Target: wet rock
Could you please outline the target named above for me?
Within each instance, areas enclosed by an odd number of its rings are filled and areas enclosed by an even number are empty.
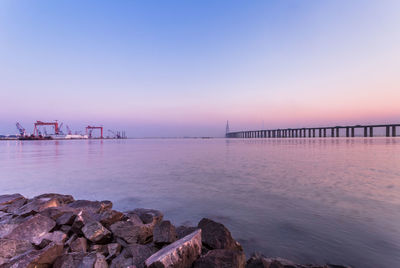
[[[63,249],[63,244],[58,244],[52,243],[44,248],[40,250],[30,250],[25,253],[11,259],[10,262],[4,267],[25,267],[29,268],[40,267],[50,267],[55,260],[58,256],[62,255]]]
[[[202,256],[194,262],[193,268],[245,268],[246,263],[246,259],[245,255],[243,251],[235,250],[217,249],[215,250],[211,250],[206,254]]]
[[[82,200],[78,200],[68,204],[69,207],[93,213],[101,213],[112,208],[112,202],[110,201],[96,201]]]
[[[150,268],[155,268],[170,267],[181,268],[190,267],[193,263],[199,256],[201,252],[202,239],[201,232],[203,232],[199,229],[185,237],[165,247],[156,253],[151,256],[145,261],[145,265]]]
[[[9,234],[19,225],[17,224],[13,224],[4,223],[0,224],[0,238],[6,237]]]
[[[87,224],[82,228],[82,231],[86,238],[92,242],[97,243],[103,243],[109,240],[111,236],[111,234],[109,230],[104,227],[101,223],[95,221]]]
[[[197,227],[185,226],[180,226],[176,228],[177,239],[180,239],[193,232],[198,229]]]
[[[160,246],[174,242],[177,238],[175,227],[172,225],[170,221],[163,221],[155,225],[153,232],[153,240],[156,244]]]
[[[83,257],[82,261],[79,263],[78,267],[84,267],[103,268],[108,268],[108,266],[107,262],[105,258],[102,254],[94,252],[93,252]]]
[[[110,228],[115,237],[121,238],[129,244],[136,243],[144,244],[152,240],[152,228],[149,226],[142,224],[136,224],[130,221],[120,221],[110,226]]]
[[[44,194],[34,197],[34,199],[46,199],[44,198],[53,199],[57,199],[60,204],[68,204],[75,201],[73,197],[70,195],[66,195],[54,193],[47,193],[45,194]]]
[[[138,215],[144,224],[150,224],[154,225],[162,221],[163,217],[163,213],[157,210],[150,209],[138,208],[139,209],[134,209],[136,210],[126,212],[127,217],[128,216],[135,215],[133,214]]]
[[[210,249],[222,249],[243,250],[240,244],[232,238],[230,231],[222,224],[211,220],[206,218],[204,218],[199,222],[198,227],[202,229],[202,237],[203,245]]]
[[[38,214],[21,223],[12,230],[9,234],[4,237],[6,238],[20,240],[25,240],[30,242],[34,244],[39,244],[45,235],[56,226],[55,221],[49,218],[43,216]]]
[[[71,242],[70,244],[70,248],[71,252],[79,252],[86,253],[88,245],[87,244],[87,240],[83,237],[78,237],[78,238]]]
[[[98,220],[101,224],[107,228],[108,228],[113,224],[117,222],[122,220],[124,218],[124,214],[118,211],[112,210],[106,210],[99,215]]]
[[[144,262],[154,253],[147,246],[138,244],[132,244],[127,247],[124,253],[125,257],[129,257],[132,258],[132,264],[136,266],[138,268],[143,268],[144,266]]]
[[[57,198],[36,198],[29,201],[24,205],[16,210],[14,213],[15,215],[26,216],[32,215],[40,212],[48,208],[53,207],[58,207],[61,205]]]
[[[3,258],[11,258],[17,255],[19,255],[29,250],[33,249],[32,245],[28,241],[24,241],[11,239],[0,239],[0,257]]]

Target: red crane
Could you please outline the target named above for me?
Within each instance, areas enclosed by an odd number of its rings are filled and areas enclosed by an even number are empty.
[[[39,136],[39,132],[37,127],[40,126],[45,126],[47,125],[54,126],[56,136],[57,135],[60,133],[59,130],[59,126],[57,121],[53,122],[48,122],[36,121],[36,123],[34,123],[34,133],[32,133],[36,136]]]
[[[87,126],[86,129],[86,136],[87,134],[89,138],[92,138],[92,130],[96,129],[100,129],[101,134],[100,138],[103,139],[103,127],[101,126]]]

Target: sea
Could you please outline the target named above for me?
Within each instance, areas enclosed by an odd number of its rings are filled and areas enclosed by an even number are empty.
[[[164,213],[164,218],[177,225],[196,225],[204,217],[223,223],[243,246],[248,257],[255,251],[269,257],[281,257],[300,263],[329,263],[349,265],[353,267],[400,267],[400,137],[378,137],[374,138],[320,138],[252,139],[141,139],[105,140],[0,141],[0,194],[20,193],[28,197],[50,192],[72,194],[76,199],[111,200],[115,209],[125,211],[140,207],[158,209]]]

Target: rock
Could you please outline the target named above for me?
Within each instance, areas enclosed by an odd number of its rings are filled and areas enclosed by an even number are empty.
[[[63,249],[63,244],[58,244],[52,243],[44,248],[40,250],[30,250],[23,254],[13,258],[10,261],[5,267],[25,267],[29,268],[40,267],[50,267],[55,260],[58,256],[62,255]]]
[[[57,243],[57,244],[61,243],[63,244],[67,239],[67,235],[64,233],[60,231],[53,231],[55,232],[48,233],[42,236],[35,242],[38,247],[43,248],[45,247],[52,242]]]
[[[4,211],[5,212],[14,214],[19,208],[26,204],[27,200],[26,198],[22,198],[14,201],[12,203],[0,205],[0,211]]]
[[[82,234],[83,234],[81,230],[83,227],[83,226],[92,222],[96,221],[96,216],[92,213],[88,211],[82,210],[77,214],[77,215],[72,225],[72,226],[71,230],[76,233],[81,235]]]
[[[77,213],[70,211],[66,211],[56,219],[56,224],[59,225],[72,225],[77,215]]]
[[[96,201],[82,200],[78,200],[68,204],[69,207],[93,213],[100,213],[104,211],[109,210],[112,208],[112,202],[108,201]]]
[[[1,223],[0,226],[0,238],[1,238],[5,237],[15,229],[18,225],[19,224],[15,224]]]
[[[120,221],[110,226],[110,228],[115,237],[118,237],[130,244],[137,243],[143,244],[147,243],[151,241],[152,235],[152,228],[149,226],[142,224],[136,224],[130,221]]]
[[[92,246],[91,244],[89,251],[91,252],[95,251],[94,252],[102,253],[100,254],[106,255],[108,254],[108,250],[107,245],[93,244]]]
[[[87,251],[87,240],[83,237],[78,237],[78,238],[71,242],[70,244],[70,248],[71,252],[81,252],[86,253]]]
[[[0,205],[5,205],[12,204],[12,203],[21,199],[27,199],[20,194],[9,194],[7,195],[0,195]]]
[[[6,238],[20,240],[25,240],[30,242],[34,244],[39,244],[45,235],[56,226],[55,221],[49,218],[43,216],[38,214],[23,222],[15,227],[9,234],[4,237]]]
[[[145,261],[145,265],[150,268],[158,268],[167,267],[182,268],[191,267],[194,261],[198,258],[201,253],[202,239],[201,235],[202,231],[199,229],[185,237],[165,247],[156,253],[151,256]]]
[[[133,259],[130,257],[126,257],[126,252],[124,249],[117,257],[113,259],[111,263],[110,268],[124,268],[133,266]]]
[[[198,229],[197,227],[185,226],[180,226],[176,228],[177,239],[180,239],[193,232]]]
[[[126,212],[126,214],[128,217],[134,214],[138,215],[144,224],[150,224],[154,225],[162,221],[163,217],[163,215],[160,211],[151,209],[137,208],[139,209],[134,209],[136,210]]]
[[[63,225],[60,227],[60,231],[61,231],[68,235],[71,231],[71,229],[72,227],[68,225]]]
[[[193,267],[196,268],[245,268],[246,263],[246,259],[245,255],[243,251],[236,250],[216,249],[217,250],[212,250],[195,261]]]
[[[101,223],[95,221],[87,224],[82,228],[82,231],[86,238],[92,242],[97,243],[103,243],[109,240],[111,236],[111,234],[109,230],[104,227]]]
[[[111,244],[107,244],[107,250],[108,254],[107,259],[110,259],[115,257],[119,255],[121,251],[121,245],[117,243],[109,243]]]
[[[107,268],[108,266],[104,256],[98,253],[94,252],[90,253],[67,253],[57,258],[53,265],[54,268],[72,268],[76,267],[83,268]]]
[[[117,222],[122,220],[124,218],[124,214],[118,211],[112,210],[106,210],[99,215],[98,220],[101,224],[107,228],[108,228],[113,224]]]
[[[147,246],[138,244],[132,244],[127,247],[124,253],[125,257],[129,257],[132,258],[132,264],[136,266],[138,268],[142,268],[144,267],[144,263],[152,254],[153,253]]]
[[[222,249],[243,250],[240,244],[232,238],[230,231],[222,224],[211,220],[206,218],[204,218],[199,222],[198,227],[202,229],[202,241],[205,246],[210,249]]]
[[[11,258],[15,256],[19,255],[29,250],[33,249],[32,245],[28,241],[24,241],[11,239],[0,239],[0,257],[5,258]]]
[[[169,244],[175,241],[176,241],[177,237],[175,228],[171,223],[170,221],[163,221],[155,225],[153,232],[153,240],[157,245],[161,245]]]
[[[35,214],[44,210],[51,207],[58,207],[61,205],[57,198],[36,198],[31,200],[27,203],[21,207],[17,209],[14,213],[15,215],[26,216]]]
[[[250,257],[246,264],[246,268],[306,268],[305,266],[299,265],[296,264],[288,260],[280,258],[267,258],[259,254],[253,254],[251,258]],[[319,268],[317,267],[312,267],[315,268]]]
[[[67,195],[52,193],[47,193],[45,194],[44,194],[34,197],[34,199],[46,199],[44,198],[53,199],[57,199],[60,204],[68,204],[75,201],[73,197],[71,195]]]

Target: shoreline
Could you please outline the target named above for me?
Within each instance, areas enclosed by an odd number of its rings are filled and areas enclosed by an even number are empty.
[[[229,230],[222,224],[206,218],[201,219],[197,226],[174,226],[169,220],[165,220],[162,212],[151,209],[137,208],[124,212],[113,210],[111,201],[100,201],[76,200],[70,195],[47,193],[29,199],[19,194],[10,194],[0,195],[0,268],[13,267],[94,267],[98,268],[113,267],[134,267],[138,268],[153,267],[192,267],[196,268],[217,267],[259,268],[349,268],[350,266],[327,264],[320,265],[310,264],[296,264],[288,260],[276,257],[266,257],[260,254],[254,254],[246,260],[243,248],[232,236]]]

